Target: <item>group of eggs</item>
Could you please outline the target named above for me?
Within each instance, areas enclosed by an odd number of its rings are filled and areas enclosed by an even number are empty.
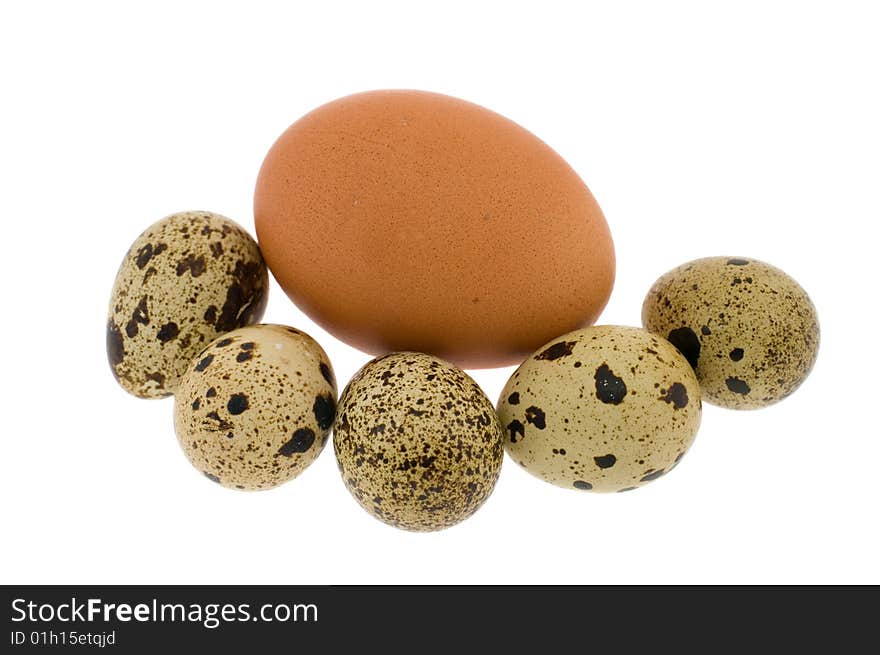
[[[780,270],[751,258],[715,257],[689,262],[663,275],[645,296],[641,327],[590,326],[607,300],[614,274],[613,252],[603,216],[576,175],[565,190],[553,185],[571,171],[545,144],[506,119],[463,101],[417,92],[373,92],[330,103],[295,123],[271,150],[259,177],[255,207],[260,245],[234,221],[210,212],[183,212],[159,220],[138,237],[122,262],[111,296],[106,348],[114,376],[125,390],[144,399],[174,395],[174,427],[184,454],[209,480],[234,489],[265,490],[291,480],[319,456],[331,434],[342,479],[361,506],[386,523],[411,531],[451,527],[474,513],[490,495],[499,474],[505,451],[529,472],[553,484],[576,490],[619,492],[639,487],[674,469],[693,442],[700,424],[702,399],[730,408],[757,408],[777,402],[795,390],[809,373],[818,352],[819,330],[815,308],[801,286]],[[498,316],[486,285],[514,284],[481,245],[481,230],[492,235],[503,184],[510,181],[484,169],[480,183],[465,189],[444,160],[443,144],[454,143],[457,168],[471,156],[470,171],[528,150],[532,181],[548,174],[543,199],[521,189],[509,234],[529,233],[529,202],[551,203],[560,192],[568,198],[557,206],[581,208],[565,220],[586,232],[565,234],[557,250],[573,245],[587,263],[572,258],[557,287],[539,296],[523,295],[517,317]],[[289,296],[334,335],[379,355],[356,373],[339,397],[331,360],[314,338],[292,327],[259,323],[267,303],[267,263]],[[494,208],[458,225],[469,227],[461,242],[437,213],[437,192],[449,177],[459,197],[472,193]],[[357,267],[356,293],[340,300],[312,251],[319,238]],[[500,364],[522,361],[507,383],[496,406],[459,366]],[[511,237],[526,270],[537,248]],[[556,294],[574,296],[580,302],[562,303],[555,313],[540,305]],[[420,257],[397,254],[394,239],[422,250]],[[304,189],[294,185],[308,170],[325,176]],[[412,192],[402,205],[392,192],[395,178]],[[494,140],[496,158],[485,159],[486,140]],[[318,224],[332,218],[340,228],[329,233]],[[419,235],[401,227],[421,219]],[[467,150],[473,134],[481,135],[477,150]],[[402,302],[381,306],[400,289]],[[317,200],[319,192],[350,207]],[[409,148],[407,167],[399,160]]]

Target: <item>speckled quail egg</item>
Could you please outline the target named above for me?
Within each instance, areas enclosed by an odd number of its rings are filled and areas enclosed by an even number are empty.
[[[257,244],[247,232],[228,218],[210,212],[194,211],[173,214],[153,224],[136,239],[120,266],[111,295],[106,340],[108,358],[114,376],[125,390],[140,398],[158,398],[173,394],[181,376],[193,357],[218,335],[259,321],[266,306],[269,276]]]
[[[344,482],[360,505],[377,518],[393,526],[414,531],[438,530],[458,523],[473,514],[489,496],[497,480],[503,458],[502,431],[491,402],[473,380],[456,366],[426,354],[403,352],[379,357],[366,364],[351,380],[341,395],[334,432],[334,449]]]
[[[334,420],[336,404],[336,382],[329,360],[320,345],[306,334],[291,327],[264,324],[241,328],[230,332],[210,343],[194,360],[184,374],[175,397],[174,424],[178,440],[190,462],[209,479],[227,487],[246,490],[269,489],[294,478],[316,459],[324,447]]]
[[[689,262],[670,271],[657,280],[646,296],[642,310],[642,322],[645,328],[668,339],[682,352],[694,368],[706,401],[731,409],[755,409],[778,402],[796,390],[809,374],[817,357],[819,342],[819,327],[816,309],[805,291],[786,273],[766,263],[743,257],[712,257]]]
[[[512,458],[533,475],[564,488],[611,493],[630,490],[656,479],[674,468],[694,441],[701,419],[701,395],[694,372],[681,354],[666,340],[635,327],[599,326],[578,330],[559,337],[528,358],[509,378],[498,404],[498,416],[506,431],[505,447]]]

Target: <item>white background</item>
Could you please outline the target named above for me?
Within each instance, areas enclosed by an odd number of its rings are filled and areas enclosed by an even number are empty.
[[[877,235],[880,203],[880,21],[873,3],[552,3],[409,3],[228,3],[4,2],[0,11],[0,222],[2,253],[2,394],[0,472],[0,581],[7,583],[523,583],[880,582],[878,523],[880,436],[878,428]],[[179,450],[172,426],[172,400],[140,401],[117,388],[107,365],[104,341],[107,302],[118,264],[138,232],[168,213],[191,209],[217,210],[253,230],[252,189],[263,155],[285,126],[319,104],[355,91],[397,87],[430,89],[472,100],[516,120],[558,150],[586,180],[606,213],[617,245],[617,287],[600,323],[638,324],[642,297],[657,276],[690,258],[725,254],[762,258],[788,271],[811,294],[820,314],[823,343],[814,373],[795,395],[768,410],[738,413],[706,406],[701,432],[685,462],[672,474],[636,492],[619,495],[582,494],[546,485],[507,461],[495,493],[473,518],[445,532],[415,535],[384,526],[359,508],[340,481],[331,447],[299,478],[273,491],[247,494],[218,488],[193,469]],[[335,340],[300,313],[273,284],[266,320],[294,325],[311,333],[329,352],[341,384],[369,358]],[[512,369],[473,373],[494,401]]]

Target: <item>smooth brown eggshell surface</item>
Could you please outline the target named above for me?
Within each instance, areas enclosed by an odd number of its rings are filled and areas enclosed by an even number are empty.
[[[608,226],[594,197],[572,168],[552,149],[528,131],[500,115],[463,100],[425,91],[371,91],[335,100],[307,114],[285,131],[268,152],[257,180],[254,203],[256,229],[266,263],[290,298],[324,328],[348,343],[372,353],[405,350],[429,352],[465,367],[486,367],[513,364],[556,335],[593,323],[608,300],[615,273],[614,250]]]

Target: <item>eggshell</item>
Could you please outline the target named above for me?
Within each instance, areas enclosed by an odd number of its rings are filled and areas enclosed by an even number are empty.
[[[460,369],[442,360],[420,353],[404,352],[384,356],[369,362],[351,380],[341,396],[334,431],[334,449],[344,482],[358,503],[375,517],[393,526],[414,531],[438,530],[455,524],[472,515],[486,500],[494,488],[503,459],[502,432],[492,404],[475,382]]]
[[[265,158],[257,180],[254,203],[256,230],[267,264],[289,297],[321,326],[348,343],[374,354],[397,350],[427,351],[468,368],[513,364],[554,336],[594,322],[608,299],[614,279],[614,250],[608,226],[592,194],[571,167],[545,143],[512,121],[479,106],[451,97],[419,91],[388,90],[363,93],[332,101],[301,118],[282,134]]]
[[[219,334],[259,321],[265,309],[268,291],[268,273],[256,242],[244,229],[228,218],[211,212],[192,211],[173,214],[151,225],[133,243],[119,268],[111,295],[106,335],[107,355],[112,372],[121,386],[132,395],[144,398],[158,398],[171,395],[192,358]]]
[[[505,447],[511,457],[533,475],[562,487],[585,491],[610,492],[629,491],[659,478],[676,466],[693,442],[701,420],[701,390],[689,363],[669,342],[638,327],[596,326],[566,334],[548,343],[522,363],[507,382],[498,404],[498,416],[506,431]]]
[[[185,373],[175,396],[174,425],[179,442],[190,462],[210,480],[230,488],[252,490],[272,488],[297,476],[318,457],[327,441],[335,415],[337,384],[326,352],[308,335],[292,327],[264,324],[237,329],[215,340],[195,358]]]
[[[648,329],[667,338],[682,351],[694,368],[707,402],[731,409],[756,409],[776,403],[793,393],[808,376],[817,358],[820,332],[816,308],[803,288],[782,270],[752,258],[721,256],[691,261],[670,271],[657,280],[646,296],[642,310],[642,323]]]

